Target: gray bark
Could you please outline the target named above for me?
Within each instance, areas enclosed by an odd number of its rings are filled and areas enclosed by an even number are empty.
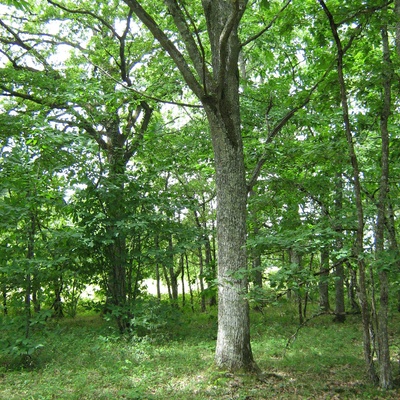
[[[242,369],[247,370],[255,369],[250,343],[249,307],[244,295],[247,289],[247,279],[245,271],[247,265],[246,246],[246,221],[247,187],[245,177],[243,147],[240,125],[238,60],[240,45],[237,33],[238,26],[246,5],[247,1],[202,0],[203,7],[211,49],[211,58],[212,72],[209,70],[201,44],[196,42],[178,2],[171,0],[164,0],[192,63],[195,73],[191,69],[182,54],[137,0],[125,0],[131,9],[153,34],[175,63],[189,87],[202,103],[208,119],[213,147],[216,173],[217,203],[218,275],[218,333],[215,360],[218,367],[233,371]]]

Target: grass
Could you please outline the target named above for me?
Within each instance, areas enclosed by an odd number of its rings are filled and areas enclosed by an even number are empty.
[[[95,315],[91,315],[51,322],[45,330],[35,333],[43,338],[45,346],[34,354],[30,368],[23,368],[7,356],[0,357],[0,399],[9,400],[18,399],[29,400],[60,399],[64,400],[141,399],[177,399],[181,400],[230,399],[252,400],[261,399],[399,399],[400,393],[399,389],[383,392],[369,385],[364,374],[360,322],[360,316],[349,316],[345,324],[334,324],[331,316],[322,316],[312,320],[298,332],[290,347],[286,348],[289,338],[297,330],[297,319],[295,307],[286,302],[265,310],[264,315],[254,312],[252,316],[252,340],[253,352],[258,364],[265,373],[263,380],[254,375],[238,374],[234,375],[214,368],[213,363],[216,333],[216,311],[194,315],[189,310],[154,334],[143,338],[120,337],[112,324]],[[400,317],[394,314],[391,323],[391,334],[398,334]]]

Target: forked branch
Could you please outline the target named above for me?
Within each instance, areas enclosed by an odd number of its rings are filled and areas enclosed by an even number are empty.
[[[147,27],[154,37],[161,45],[163,49],[167,52],[174,62],[184,78],[186,82],[196,96],[200,99],[204,96],[204,90],[194,75],[182,54],[163,31],[154,19],[141,5],[137,0],[123,0],[128,5],[143,24]]]

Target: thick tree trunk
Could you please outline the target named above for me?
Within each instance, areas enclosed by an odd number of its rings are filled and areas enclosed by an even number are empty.
[[[118,118],[114,119],[107,133],[109,140],[107,155],[109,167],[109,175],[107,178],[107,193],[104,199],[105,207],[108,215],[109,223],[107,228],[109,237],[112,242],[106,247],[106,252],[108,264],[108,294],[107,303],[118,309],[117,318],[117,322],[120,332],[124,332],[128,326],[130,317],[127,312],[126,308],[127,300],[127,254],[125,233],[119,227],[125,216],[124,191],[124,182],[126,170],[126,160],[124,148],[124,136],[119,133],[119,125]]]
[[[249,305],[245,297],[247,290],[246,222],[247,214],[247,189],[240,121],[238,60],[240,48],[240,44],[237,33],[237,28],[244,9],[237,1],[211,1],[203,1],[212,52],[212,63],[214,86],[212,96],[202,99],[209,123],[213,145],[216,175],[217,207],[218,273],[218,330],[215,360],[218,367],[230,370],[252,370],[256,368],[253,358],[250,341]]]
[[[246,217],[247,191],[244,170],[244,163],[241,139],[237,132],[226,132],[224,118],[231,119],[231,114],[218,117],[209,111],[209,120],[212,132],[215,155],[217,191],[217,229],[218,251],[218,331],[216,353],[215,357],[217,366],[231,370],[248,369],[255,368],[250,343],[249,304],[244,298],[247,289],[247,279],[245,271],[247,262],[246,253]],[[232,135],[236,136],[234,143],[228,138]],[[239,129],[239,125],[231,121],[234,128]]]
[[[125,0],[132,10],[145,25],[168,53],[176,65],[186,82],[202,103],[208,119],[212,140],[216,173],[217,209],[219,322],[215,361],[218,367],[234,371],[241,369],[250,370],[255,368],[250,343],[249,307],[244,295],[247,289],[246,228],[246,220],[247,186],[245,178],[243,146],[240,123],[238,59],[241,45],[237,33],[239,24],[245,10],[247,1],[202,0],[202,5],[207,25],[207,32],[211,49],[211,63],[207,62],[204,48],[199,45],[189,27],[193,26],[193,21],[187,18],[187,11],[175,0],[164,0],[170,14],[179,33],[193,67],[188,65],[183,55],[137,0]],[[208,67],[212,65],[212,73]]]
[[[109,265],[108,274],[108,288],[107,303],[114,307],[119,309],[117,315],[117,323],[121,333],[126,330],[128,322],[127,320],[128,316],[125,309],[127,297],[126,282],[126,256],[125,239],[123,235],[114,237],[113,243],[108,246],[107,252]]]

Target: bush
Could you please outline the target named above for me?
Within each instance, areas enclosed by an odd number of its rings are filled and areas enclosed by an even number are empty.
[[[1,324],[3,328],[0,340],[0,356],[8,360],[6,364],[12,365],[15,367],[33,367],[33,357],[37,352],[40,349],[44,347],[42,334],[39,340],[34,333],[35,329],[39,327],[41,331],[51,313],[49,310],[45,310],[35,314],[28,320],[24,316],[8,317],[2,317]]]

